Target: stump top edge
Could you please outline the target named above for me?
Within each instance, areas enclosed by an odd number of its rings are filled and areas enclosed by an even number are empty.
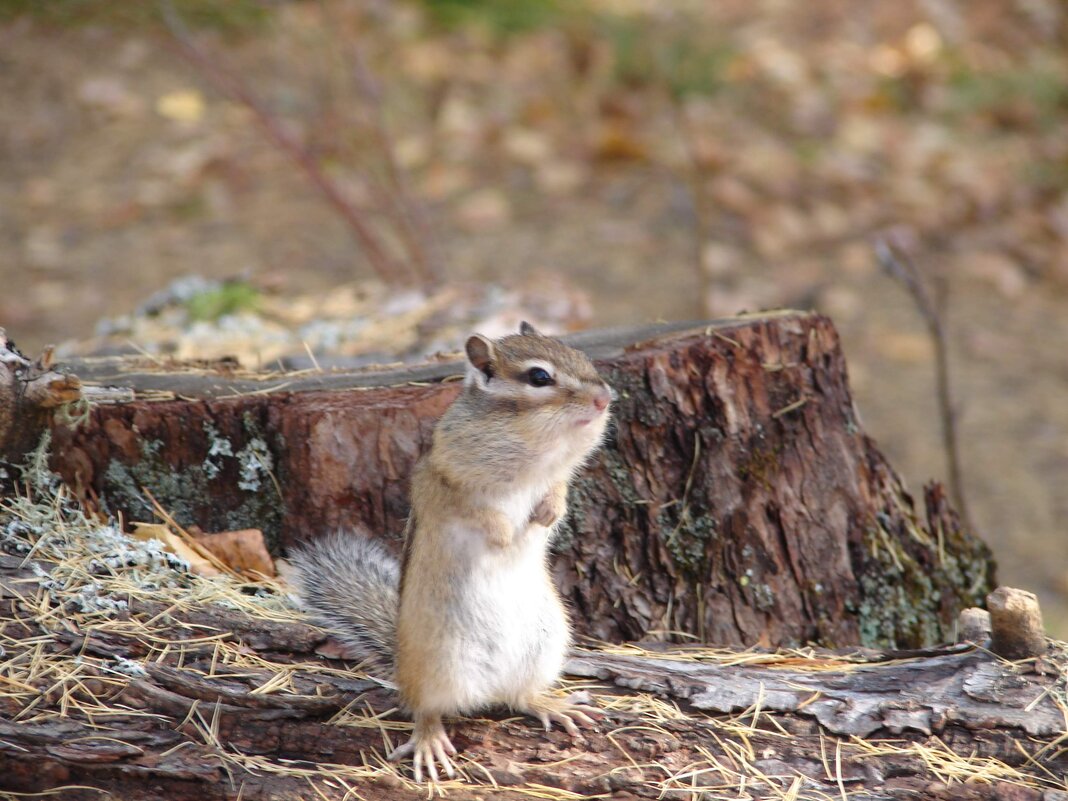
[[[62,371],[77,375],[87,386],[120,388],[130,391],[142,400],[208,399],[255,394],[323,390],[364,389],[444,381],[462,375],[463,363],[460,358],[410,365],[336,367],[332,369],[258,373],[234,368],[223,361],[216,363],[167,361],[153,367],[142,357],[109,356],[67,359],[58,366]],[[820,317],[818,313],[789,309],[740,314],[733,317],[594,329],[561,336],[562,340],[583,351],[593,360],[610,360],[662,338],[681,339],[714,331],[720,334],[768,321],[788,319],[808,320]]]

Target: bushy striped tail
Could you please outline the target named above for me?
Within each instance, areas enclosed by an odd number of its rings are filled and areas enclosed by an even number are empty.
[[[363,669],[379,678],[393,680],[396,645],[396,626],[399,597],[400,564],[382,543],[365,535],[353,532],[339,532],[321,538],[293,553],[290,558],[301,602],[314,621],[331,632],[344,648],[348,657],[361,660]]]

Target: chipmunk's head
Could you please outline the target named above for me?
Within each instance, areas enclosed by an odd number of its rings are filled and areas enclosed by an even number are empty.
[[[553,338],[542,335],[529,323],[523,322],[519,333],[494,340],[475,334],[468,339],[465,347],[468,363],[465,383],[492,409],[516,414],[527,438],[568,437],[577,450],[587,452],[599,443],[609,417],[609,408],[614,394],[585,354]]]

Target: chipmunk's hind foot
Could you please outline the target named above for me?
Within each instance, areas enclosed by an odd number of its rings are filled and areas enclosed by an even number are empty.
[[[423,782],[423,769],[425,765],[430,780],[435,782],[439,781],[438,764],[443,769],[446,776],[451,780],[456,774],[455,768],[448,755],[456,755],[457,751],[446,733],[440,716],[428,719],[416,720],[415,729],[409,741],[391,752],[387,758],[391,761],[397,761],[409,756],[413,757],[414,778],[417,783]]]
[[[558,723],[572,738],[582,735],[577,724],[589,727],[596,725],[595,717],[603,715],[603,711],[593,706],[573,703],[567,699],[560,699],[545,693],[536,696],[519,710],[538,719],[546,731],[551,731],[553,723]]]

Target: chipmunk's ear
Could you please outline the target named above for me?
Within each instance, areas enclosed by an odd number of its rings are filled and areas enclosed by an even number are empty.
[[[494,374],[494,365],[495,351],[492,342],[482,335],[474,334],[468,338],[465,344],[465,351],[471,365],[486,376],[487,380],[492,378]]]
[[[519,333],[526,336],[542,336],[541,334],[533,325],[526,321],[522,321],[520,324]]]

